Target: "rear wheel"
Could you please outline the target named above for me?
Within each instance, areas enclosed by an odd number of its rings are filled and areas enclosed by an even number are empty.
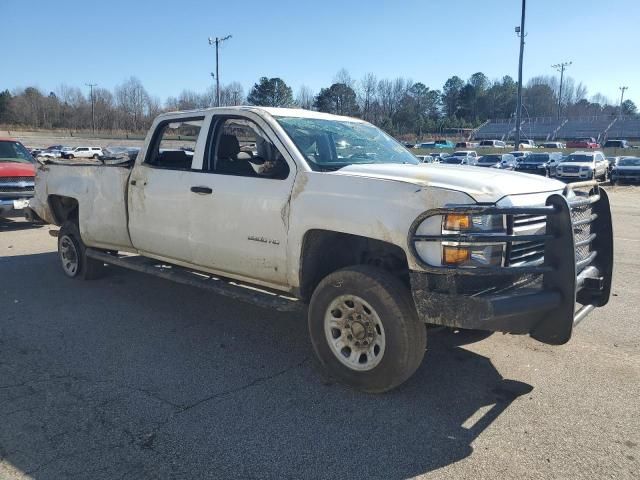
[[[58,253],[63,271],[68,278],[81,278],[87,280],[98,278],[104,273],[104,264],[101,262],[86,256],[86,248],[82,241],[77,225],[73,222],[68,221],[63,224],[58,236]]]
[[[383,270],[367,266],[355,266],[334,272],[323,279],[314,292],[309,307],[309,330],[313,347],[322,366],[330,376],[347,385],[365,392],[378,393],[393,389],[408,379],[420,365],[426,348],[426,329],[424,323],[419,320],[409,290],[400,280]]]
[[[68,154],[67,157],[69,159],[73,159],[74,157],[74,155],[72,154]]]

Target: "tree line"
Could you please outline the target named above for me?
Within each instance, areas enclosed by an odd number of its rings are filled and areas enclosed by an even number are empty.
[[[360,117],[377,125],[395,135],[410,135],[419,137],[452,128],[472,128],[491,118],[513,118],[516,106],[517,83],[509,76],[492,81],[481,71],[464,80],[457,76],[450,77],[440,89],[432,89],[423,83],[400,77],[394,79],[378,78],[371,72],[356,80],[343,68],[335,75],[332,84],[315,92],[303,84],[294,95],[291,87],[281,78],[260,77],[246,96],[241,84],[236,81],[220,87],[221,105],[252,105],[302,108],[343,115]],[[213,106],[216,102],[215,88],[211,87],[204,92],[184,90],[176,97],[168,97],[164,102],[148,93],[138,78],[131,77],[113,89],[93,88],[93,104],[96,129],[106,131],[125,131],[138,132],[147,129],[155,116],[164,111],[186,110]],[[34,87],[0,92],[0,124],[32,128],[90,129],[92,125],[92,100],[89,92],[64,85],[47,94]],[[561,99],[558,78],[551,76],[538,76],[530,79],[523,89],[523,118],[557,116],[559,104],[563,116],[637,115],[636,105],[627,99],[621,108],[599,93],[589,97],[586,86],[567,77],[563,83]]]

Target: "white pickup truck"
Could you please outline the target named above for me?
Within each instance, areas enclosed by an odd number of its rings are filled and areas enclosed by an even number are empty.
[[[62,269],[68,277],[92,278],[112,264],[154,274],[279,310],[307,309],[310,337],[319,361],[331,377],[364,392],[384,392],[406,381],[420,365],[426,348],[427,324],[524,334],[551,345],[569,341],[574,324],[609,300],[613,257],[611,218],[607,194],[592,181],[568,186],[554,180],[501,170],[438,164],[420,164],[410,152],[382,131],[361,120],[301,110],[252,107],[232,107],[162,114],[156,119],[137,158],[85,165],[54,160],[39,165],[30,215],[59,226],[58,247]]]

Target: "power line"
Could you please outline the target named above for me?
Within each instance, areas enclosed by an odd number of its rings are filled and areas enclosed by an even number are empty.
[[[212,37],[207,38],[210,45],[215,45],[216,53],[216,70],[215,74],[216,84],[216,106],[219,107],[220,105],[220,97],[219,64],[219,44],[231,38],[233,35],[228,35],[222,38],[217,37],[216,36],[214,40]]]
[[[561,106],[562,96],[563,82],[564,70],[572,64],[572,60],[567,62],[560,63],[551,66],[561,73],[558,100],[558,106],[557,117],[559,121],[561,114]]]
[[[97,84],[95,83],[86,83],[85,85],[90,87],[90,93],[92,109],[92,131],[94,135],[95,133],[95,117],[94,102],[93,87],[97,86]]]

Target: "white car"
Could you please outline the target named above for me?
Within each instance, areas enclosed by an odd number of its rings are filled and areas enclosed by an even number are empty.
[[[116,164],[49,164],[38,167],[32,210],[45,222],[58,225],[58,257],[62,272],[70,278],[97,278],[107,263],[174,280],[259,306],[306,313],[311,343],[320,365],[329,377],[365,392],[385,392],[405,382],[423,362],[428,324],[525,334],[552,345],[569,341],[575,323],[608,301],[612,274],[612,228],[606,192],[591,181],[581,190],[551,179],[500,170],[423,164],[388,134],[362,120],[306,110],[242,106],[165,113],[156,118],[136,161]],[[573,229],[574,217],[586,208],[600,212],[579,229]],[[591,228],[598,236],[590,249],[577,250],[575,245],[594,238],[583,232]],[[242,151],[241,142],[256,144],[255,151]],[[109,281],[100,288],[101,296],[111,295]],[[337,153],[336,141],[346,146]],[[152,309],[153,294],[147,303]]]
[[[80,146],[64,152],[62,152],[62,157],[67,159],[80,158],[92,158],[97,159],[104,154],[103,153],[101,147],[92,147]]]
[[[543,142],[540,146],[541,148],[550,149],[562,149],[566,148],[566,144],[565,144],[561,142],[551,141],[553,142]]]
[[[533,140],[520,140],[520,148],[527,148],[525,149],[538,148]]]
[[[598,179],[604,181],[608,178],[608,162],[601,151],[576,151],[564,158],[562,162],[557,165],[556,170],[556,178],[563,180],[581,180]]]
[[[507,148],[506,142],[499,140],[482,140],[479,144],[478,148]]]

